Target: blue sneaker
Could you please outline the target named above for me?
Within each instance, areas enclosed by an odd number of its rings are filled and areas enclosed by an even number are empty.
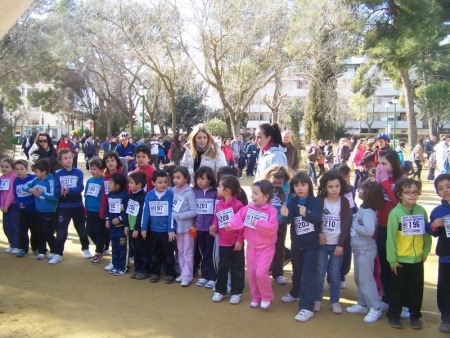
[[[18,253],[17,252],[16,257],[24,257],[28,255],[28,253],[22,249],[20,249]]]

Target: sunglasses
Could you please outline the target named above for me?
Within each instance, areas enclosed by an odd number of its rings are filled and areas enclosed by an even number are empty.
[[[41,139],[43,140],[38,140],[38,143],[47,143],[49,142],[45,139],[46,140]]]

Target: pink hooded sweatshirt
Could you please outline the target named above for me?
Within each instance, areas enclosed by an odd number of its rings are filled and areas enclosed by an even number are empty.
[[[9,186],[8,190],[1,190],[0,193],[0,208],[4,209],[8,209],[10,205],[15,203],[14,196],[14,190],[13,185],[14,181],[17,177],[13,170],[9,174],[3,175],[0,176],[0,180],[5,182],[3,184],[5,188]]]
[[[217,204],[212,226],[216,227],[216,231],[219,235],[219,246],[225,247],[229,247],[233,246],[237,242],[243,243],[244,237],[244,229],[237,230],[231,231],[226,231],[224,227],[219,227],[219,221],[218,214],[221,218],[220,226],[224,225],[223,226],[229,223],[233,217],[233,216],[230,217],[231,214],[226,210],[232,211],[234,216],[243,206],[242,202],[235,197],[233,197],[230,201],[226,201],[222,198]]]

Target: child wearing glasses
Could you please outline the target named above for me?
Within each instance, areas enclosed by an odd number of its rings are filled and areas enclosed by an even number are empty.
[[[386,255],[391,268],[390,306],[387,315],[390,325],[394,328],[399,329],[403,328],[400,318],[404,301],[409,305],[410,321],[413,329],[422,329],[423,324],[420,320],[424,283],[424,269],[423,264],[426,260],[431,248],[431,236],[425,232],[425,226],[428,221],[428,217],[424,208],[416,203],[422,187],[421,182],[407,178],[398,180],[393,191],[399,202],[392,210],[389,215],[387,229]]]

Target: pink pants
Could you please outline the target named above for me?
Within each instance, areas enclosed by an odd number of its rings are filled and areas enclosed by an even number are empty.
[[[249,284],[252,297],[252,302],[271,301],[273,300],[272,282],[269,273],[270,266],[275,252],[275,244],[264,248],[256,249],[247,244],[246,256],[246,260]]]
[[[194,238],[190,237],[189,233],[182,233],[177,235],[178,259],[181,269],[181,280],[191,282],[193,278],[193,271],[194,249]]]

